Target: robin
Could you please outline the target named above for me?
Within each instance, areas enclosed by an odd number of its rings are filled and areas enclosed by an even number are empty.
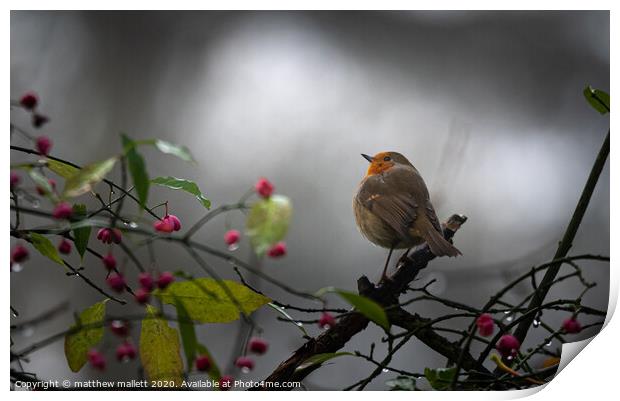
[[[444,238],[442,229],[430,200],[428,190],[423,179],[418,171],[402,154],[395,152],[381,152],[372,157],[365,154],[361,155],[371,163],[366,174],[360,183],[353,201],[353,208],[357,225],[363,235],[373,243],[389,250],[382,276],[383,281],[386,277],[386,273],[389,261],[394,249],[409,249],[426,242],[434,255],[454,257],[462,253]]]

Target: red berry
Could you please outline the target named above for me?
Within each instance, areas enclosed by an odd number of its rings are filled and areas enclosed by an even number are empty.
[[[12,190],[16,188],[19,184],[21,180],[21,178],[19,174],[17,172],[11,171],[10,176],[10,189]]]
[[[63,254],[69,254],[71,251],[72,247],[71,242],[65,239],[62,239],[58,246],[58,251]]]
[[[35,145],[38,152],[42,155],[48,155],[52,147],[52,142],[50,138],[46,136],[39,136],[36,140],[36,141]]]
[[[110,270],[114,270],[116,267],[117,263],[115,258],[111,251],[101,259],[106,269]]]
[[[33,92],[26,92],[20,99],[20,104],[25,108],[31,110],[35,108],[38,102],[38,98],[36,94]]]
[[[504,357],[514,357],[517,353],[520,347],[520,343],[517,338],[510,334],[506,334],[501,337],[497,343],[496,348],[500,353]]]
[[[135,291],[135,297],[136,301],[140,304],[146,304],[149,300],[150,296],[150,292],[144,288],[140,288]]]
[[[268,348],[268,342],[265,340],[260,338],[254,337],[250,339],[248,346],[249,350],[254,353],[260,355],[262,355],[266,353]]]
[[[49,122],[49,118],[47,116],[36,113],[34,114],[33,115],[32,122],[34,127],[39,128],[46,123]]]
[[[174,231],[179,231],[181,228],[181,224],[180,219],[176,216],[171,214],[164,217],[164,220],[167,220],[168,222],[172,227]]]
[[[147,272],[143,272],[139,274],[138,279],[139,283],[141,287],[148,291],[152,291],[154,287],[154,282],[153,278],[151,274]]]
[[[330,313],[326,312],[324,312],[319,320],[318,324],[320,328],[324,329],[328,329],[332,327],[336,324],[336,320],[335,319]]]
[[[563,321],[562,327],[566,333],[573,334],[579,333],[581,330],[581,325],[575,318],[571,317]]]
[[[12,249],[11,254],[11,261],[16,263],[20,263],[28,259],[29,253],[28,249],[21,245],[17,245]]]
[[[107,280],[106,280],[110,288],[114,290],[114,291],[121,292],[125,289],[126,283],[125,279],[122,275],[115,273],[113,273],[108,276]]]
[[[133,344],[127,341],[117,346],[116,353],[117,360],[121,361],[125,361],[135,359],[137,353],[135,348]]]
[[[236,359],[235,364],[238,368],[240,368],[245,371],[251,371],[254,367],[254,361],[251,357],[241,356]]]
[[[241,235],[239,231],[237,230],[231,229],[225,233],[224,238],[225,243],[229,246],[234,245],[239,242]]]
[[[229,375],[224,375],[223,377],[222,375],[218,381],[218,386],[221,391],[227,391],[231,389],[234,381],[233,377]]]
[[[492,335],[494,328],[494,322],[491,315],[487,313],[483,313],[477,318],[476,323],[480,335],[486,337]]]
[[[129,333],[129,331],[130,327],[129,322],[121,320],[115,320],[111,322],[110,326],[110,330],[115,334],[118,336],[122,337],[126,337]]]
[[[281,257],[285,255],[286,255],[287,251],[286,244],[283,242],[278,242],[270,248],[267,252],[268,256],[275,258]]]
[[[101,240],[104,244],[110,244],[113,242],[117,244],[121,242],[122,238],[122,234],[120,230],[116,229],[103,228],[98,231],[97,235],[97,239]]]
[[[195,363],[196,365],[196,369],[199,371],[208,371],[211,367],[211,362],[208,356],[206,355],[199,355],[196,359]]]
[[[69,203],[65,202],[61,202],[56,205],[56,206],[53,211],[53,217],[57,219],[69,219],[72,215],[73,211],[72,207]]]
[[[274,188],[273,184],[266,179],[264,178],[260,178],[255,185],[255,189],[259,196],[264,197],[262,198],[267,198],[271,196],[274,190]]]
[[[47,194],[47,192],[44,188],[40,186],[36,186],[36,190],[39,195],[43,196]],[[52,179],[48,179],[48,182],[53,191],[56,187],[56,181]]]
[[[169,233],[173,231],[174,231],[174,226],[170,221],[169,219],[165,218],[161,219],[163,220],[159,220],[155,222],[154,222],[153,226],[156,231],[161,232]]]
[[[163,290],[164,289],[174,281],[174,275],[170,272],[162,272],[159,276],[157,282],[157,287]]]
[[[94,349],[92,349],[88,351],[87,356],[89,362],[92,367],[98,370],[102,371],[104,370],[106,366],[106,362],[104,356],[98,351]]]

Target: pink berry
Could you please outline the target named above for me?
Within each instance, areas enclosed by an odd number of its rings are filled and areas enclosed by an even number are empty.
[[[39,128],[43,125],[49,122],[49,118],[46,116],[41,114],[35,113],[32,118],[32,123],[35,128]]]
[[[170,214],[168,216],[164,217],[164,220],[167,220],[170,225],[172,226],[174,232],[175,231],[179,231],[181,228],[181,224],[180,220],[177,216]]]
[[[110,326],[110,330],[116,335],[120,337],[126,337],[129,333],[129,331],[130,327],[129,322],[121,320],[115,320],[111,322]]]
[[[140,288],[135,291],[135,297],[136,301],[140,304],[146,304],[149,300],[150,296],[150,292],[144,288]]]
[[[106,362],[104,356],[98,351],[94,349],[90,349],[87,354],[87,358],[91,366],[96,369],[102,371],[104,370],[106,366]]]
[[[334,326],[335,326],[336,322],[335,318],[329,313],[328,312],[324,312],[319,320],[318,324],[320,328],[324,329],[328,329]]]
[[[221,391],[227,391],[231,389],[234,381],[233,377],[229,375],[223,375],[218,381],[218,386]]]
[[[267,251],[267,255],[273,258],[277,258],[286,255],[287,251],[286,244],[283,242],[279,242],[274,245]]]
[[[208,356],[206,355],[199,355],[196,359],[195,363],[196,365],[196,369],[199,371],[208,371],[211,367],[211,362]]]
[[[20,99],[20,104],[25,108],[30,110],[34,109],[37,105],[38,101],[38,99],[37,95],[33,92],[26,92]]]
[[[250,339],[248,346],[249,350],[254,353],[260,355],[262,355],[266,353],[268,348],[268,343],[266,340],[259,338],[255,337]]]
[[[573,334],[579,333],[581,330],[581,324],[574,318],[572,317],[567,319],[563,321],[562,327],[566,333]]]
[[[234,245],[239,242],[241,235],[239,231],[234,229],[231,229],[225,233],[224,238],[225,243],[229,246]]]
[[[130,360],[135,359],[137,353],[135,348],[133,344],[127,341],[119,345],[116,350],[116,354],[117,360],[122,361]]]
[[[62,239],[58,246],[58,251],[63,254],[69,254],[71,251],[72,247],[71,242],[65,239]]]
[[[141,287],[148,291],[152,291],[154,287],[154,282],[153,278],[151,274],[147,272],[143,272],[139,274],[138,279],[139,283]]]
[[[116,268],[117,264],[116,260],[112,252],[110,252],[102,258],[102,261],[107,270],[113,270]]]
[[[274,188],[273,184],[266,179],[264,178],[260,178],[255,185],[255,189],[259,196],[264,197],[262,198],[267,198],[271,196],[274,190]]]
[[[496,348],[500,353],[504,357],[514,357],[517,353],[520,347],[520,343],[517,338],[510,334],[506,334],[501,337],[497,343]]]
[[[487,313],[483,313],[477,318],[476,323],[480,335],[486,337],[492,335],[494,328],[494,322],[491,315]]]
[[[162,218],[164,219],[156,221],[153,225],[155,230],[159,232],[170,233],[175,230],[174,229],[174,225],[166,218]]]
[[[251,357],[241,356],[236,359],[235,364],[238,368],[242,369],[245,371],[251,371],[254,367],[254,361]]]
[[[28,249],[21,245],[17,245],[12,249],[11,254],[11,261],[16,263],[20,263],[28,259],[29,253]]]
[[[53,217],[57,219],[68,219],[72,216],[73,212],[72,206],[69,203],[65,202],[61,202],[56,205],[56,206],[53,211]]]
[[[108,276],[107,281],[109,287],[115,291],[120,292],[121,292],[125,289],[126,283],[125,279],[122,275],[115,273],[113,273]]]
[[[174,281],[174,275],[170,272],[162,272],[159,276],[157,282],[157,287],[163,290],[164,289]]]
[[[97,238],[106,244],[110,244],[113,242],[117,244],[121,242],[122,238],[122,234],[120,230],[116,229],[103,228],[99,230],[98,229]]]
[[[42,155],[48,155],[52,147],[52,142],[50,138],[46,136],[39,136],[36,140],[36,141],[35,145],[38,152]]]
[[[19,174],[17,172],[11,171],[10,176],[10,189],[13,190],[18,186],[21,180],[21,178]]]
[[[36,190],[39,195],[43,196],[47,194],[47,192],[44,188],[40,186],[36,186]],[[48,182],[53,191],[56,187],[56,181],[52,179],[48,179]]]

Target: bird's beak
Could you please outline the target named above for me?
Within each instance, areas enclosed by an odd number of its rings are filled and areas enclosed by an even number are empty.
[[[373,161],[373,157],[370,156],[365,154],[362,154],[360,155],[368,161],[371,162]]]

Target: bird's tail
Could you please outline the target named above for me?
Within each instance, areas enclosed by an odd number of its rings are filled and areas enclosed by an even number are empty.
[[[459,249],[455,247],[443,237],[442,233],[438,231],[433,227],[429,227],[426,231],[425,239],[429,246],[431,251],[434,255],[439,257],[444,256],[455,257],[462,254]]]

